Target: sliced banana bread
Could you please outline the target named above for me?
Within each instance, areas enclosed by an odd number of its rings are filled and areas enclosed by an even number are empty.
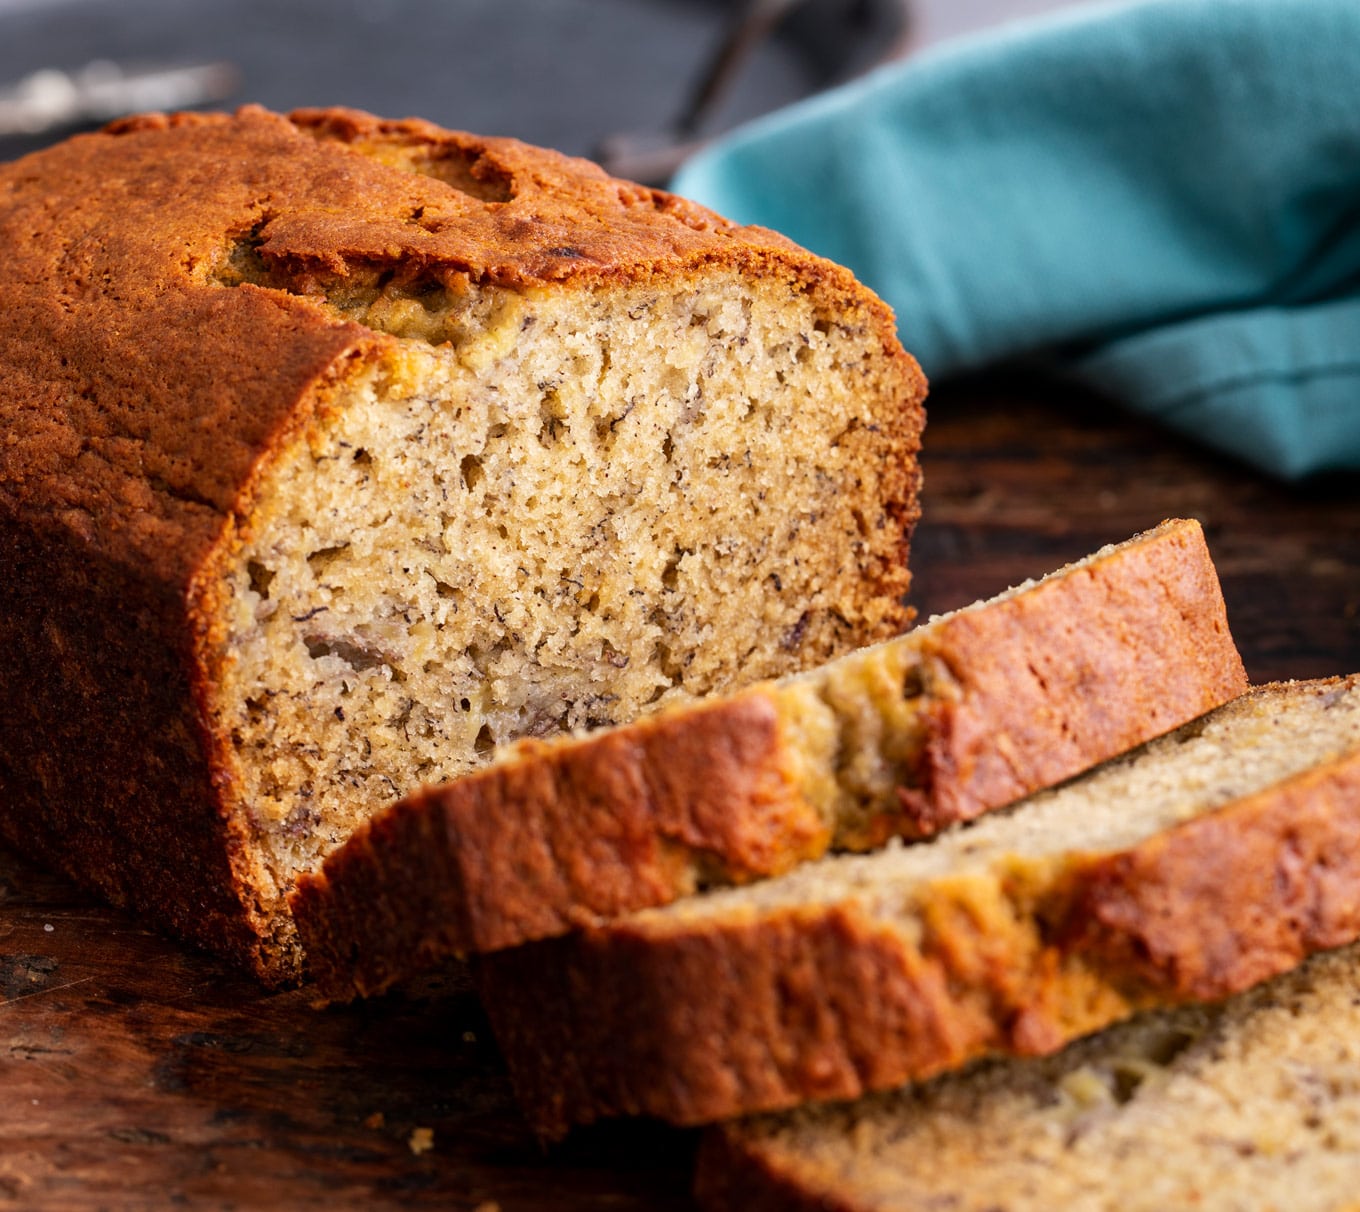
[[[497,763],[456,782],[423,791],[369,822],[314,875],[302,878],[293,902],[312,974],[332,997],[374,992],[436,956],[506,947],[715,885],[775,874],[831,848],[864,851],[896,835],[919,837],[1064,779],[1206,711],[1245,689],[1245,675],[1227,628],[1218,582],[1197,522],[1173,521],[1049,576],[802,675],[667,712],[583,739],[520,745]]]
[[[923,378],[897,340],[891,312],[844,271],[783,240],[546,150],[339,110],[278,116],[252,108],[233,116],[138,117],[0,167],[0,836],[30,854],[277,980],[298,973],[299,954],[285,898],[294,881],[373,812],[422,784],[467,772],[506,739],[626,720],[647,707],[789,672],[902,630],[908,538],[916,517]]]
[[[483,957],[478,967],[485,1002],[529,1118],[547,1135],[606,1114],[645,1114],[692,1124],[819,1099],[847,1098],[941,1072],[988,1053],[1042,1054],[1143,1007],[1225,997],[1360,933],[1360,677],[1264,687],[1080,779],[923,845],[821,860],[750,888],[710,892],[570,937]]]
[[[1052,1058],[996,1061],[896,1093],[739,1122],[712,1130],[701,1146],[696,1189],[706,1212],[1048,1212],[1171,1212],[1355,1212],[1360,1203],[1360,949],[1353,947],[1313,958],[1305,966],[1222,1003],[1147,1014],[1074,1045]]]

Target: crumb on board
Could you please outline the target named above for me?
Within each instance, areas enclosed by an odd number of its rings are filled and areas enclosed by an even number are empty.
[[[434,1142],[434,1134],[432,1129],[425,1127],[415,1127],[408,1139],[408,1145],[412,1153],[418,1156],[432,1149]]]

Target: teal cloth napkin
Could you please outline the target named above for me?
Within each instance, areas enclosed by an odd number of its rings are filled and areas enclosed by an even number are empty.
[[[1146,0],[1086,7],[942,47],[760,120],[703,151],[682,169],[671,187],[741,221],[770,226],[852,269],[895,308],[903,341],[934,379],[1017,359],[1036,359],[1284,478],[1360,466],[1360,0]]]

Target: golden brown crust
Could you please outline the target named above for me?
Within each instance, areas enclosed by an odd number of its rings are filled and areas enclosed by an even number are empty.
[[[934,695],[927,705],[926,741],[916,785],[901,792],[903,817],[893,832],[924,837],[1071,776],[1211,709],[1246,689],[1246,674],[1230,636],[1218,578],[1197,522],[1170,521],[1138,543],[1022,594],[941,620],[925,645],[925,654],[947,669],[954,693]]]
[[[693,891],[695,855],[707,856],[730,876],[774,873],[826,848],[826,828],[800,795],[780,749],[776,715],[764,694],[754,691],[605,733],[576,746],[526,745],[523,757],[415,795],[367,824],[315,876],[301,880],[292,903],[312,975],[337,995],[371,994],[435,956],[514,945],[526,938],[543,937]]]
[[[951,875],[934,879],[923,894],[920,932],[853,902],[739,913],[722,920],[642,917],[479,959],[477,976],[525,1111],[545,1137],[609,1114],[644,1114],[687,1125],[829,1098],[847,1098],[935,1074],[986,1054],[1041,1055],[1143,1007],[1222,997],[1292,967],[1308,954],[1360,937],[1360,868],[1349,841],[1360,827],[1360,753],[1353,753],[1112,854],[1069,857],[1039,877],[1018,870],[1013,887]]]
[[[186,935],[245,961],[273,980],[293,974],[253,890],[247,823],[231,817],[225,738],[209,725],[219,627],[217,571],[249,524],[255,485],[268,465],[307,432],[354,361],[386,358],[395,340],[344,319],[320,296],[382,276],[549,287],[699,274],[712,265],[772,273],[795,291],[815,291],[882,335],[884,355],[918,391],[901,403],[919,432],[920,371],[895,341],[891,313],[843,271],[762,230],[740,228],[668,195],[610,179],[593,166],[506,140],[491,140],[344,111],[306,112],[289,119],[250,107],[235,114],[136,117],[0,167],[0,286],[7,303],[0,335],[0,647],[9,655],[0,665],[0,830],[7,839],[118,901],[154,913]],[[267,271],[268,285],[223,285],[223,267],[247,244]],[[890,506],[909,530],[916,504],[906,498]]]
[[[1131,1004],[1097,985],[1079,963],[1064,969],[1061,955],[1044,947],[1035,929],[998,906],[971,902],[963,889],[957,902],[941,905],[933,928],[918,942],[852,904],[779,911],[663,933],[629,922],[478,958],[477,971],[483,997],[522,1105],[536,1130],[545,1137],[561,1136],[570,1125],[613,1115],[649,1115],[679,1124],[697,1124],[816,1099],[849,1098],[949,1069],[986,1052],[1040,1053],[1127,1012]]]
[[[1293,966],[1306,956],[1360,937],[1360,855],[1353,841],[1360,835],[1360,753],[1347,759],[1297,777],[1285,785],[1236,804],[1231,812],[1200,817],[1120,855],[1093,858],[1073,871],[1059,934],[1062,948],[1081,953],[1131,990],[1151,989],[1177,1000],[1218,999]]]
[[[232,862],[241,844],[233,825],[191,797],[210,783],[201,730],[184,706],[194,695],[189,676],[191,644],[174,592],[127,566],[50,533],[27,533],[0,526],[0,823],[6,841],[32,858],[64,871],[117,904],[155,905],[168,928],[266,970],[255,925],[243,911]]]

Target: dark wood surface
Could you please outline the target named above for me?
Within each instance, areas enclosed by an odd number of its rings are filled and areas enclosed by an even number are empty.
[[[612,1125],[584,1132],[546,1153],[536,1146],[517,1115],[493,1044],[474,1000],[455,970],[368,1005],[317,1011],[305,990],[272,994],[101,906],[66,884],[0,851],[0,1208],[89,1210],[141,1208],[524,1209],[686,1209],[693,1136],[646,1125]],[[1360,493],[1352,476],[1298,489],[1279,486],[1088,398],[1017,394],[984,383],[937,399],[927,439],[925,515],[916,542],[914,599],[923,615],[956,607],[1177,514],[1203,520],[1222,575],[1233,628],[1254,681],[1360,671]]]

